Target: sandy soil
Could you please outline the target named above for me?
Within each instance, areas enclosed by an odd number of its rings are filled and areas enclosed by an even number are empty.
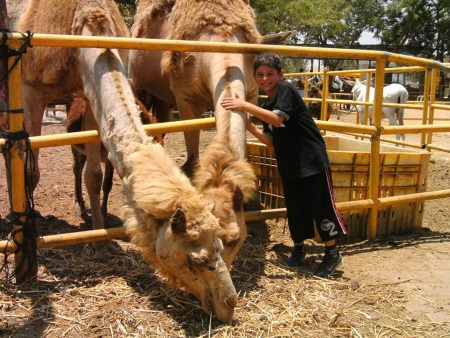
[[[448,198],[425,202],[422,230],[402,236],[384,236],[371,241],[342,241],[341,245],[345,262],[334,279],[327,281],[314,280],[310,273],[320,260],[321,245],[311,241],[307,264],[298,271],[287,269],[278,258],[287,256],[291,247],[287,228],[283,219],[249,223],[249,236],[231,272],[240,298],[234,321],[229,324],[218,323],[203,312],[193,297],[180,291],[168,289],[142,260],[131,244],[126,239],[114,241],[124,252],[124,256],[107,263],[92,262],[87,244],[40,250],[38,258],[39,267],[38,282],[22,286],[6,281],[2,271],[0,285],[0,337],[88,337],[213,336],[217,337],[250,336],[374,337],[385,334],[391,337],[437,337],[446,335],[450,330],[449,284],[450,280],[450,206]],[[44,217],[37,220],[37,232],[41,235],[80,231],[91,228],[90,219],[82,219],[74,201],[74,192],[71,154],[68,145],[42,149],[40,156],[41,181],[34,194],[35,209]],[[450,189],[450,155],[433,150],[428,177],[428,191]],[[6,220],[9,211],[4,163],[0,162],[0,238],[5,239],[9,230]],[[121,207],[120,182],[116,176],[109,204],[108,227],[121,226]],[[166,151],[181,165],[186,158],[182,133],[174,133],[166,136]],[[43,134],[65,133],[63,115],[57,115],[57,119],[47,118],[43,128]],[[450,134],[446,133],[433,137],[440,145],[449,147]],[[202,131],[202,146],[206,145],[214,134],[214,130]],[[339,121],[354,122],[354,113],[344,113]],[[420,140],[419,135],[407,135],[407,141]],[[442,117],[449,118],[449,112],[442,112]],[[410,124],[420,123],[416,121],[406,121]],[[333,115],[330,121],[338,121]]]

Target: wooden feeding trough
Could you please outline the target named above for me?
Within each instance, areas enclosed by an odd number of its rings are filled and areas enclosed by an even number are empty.
[[[348,202],[368,199],[370,164],[370,142],[335,136],[324,136],[330,161],[336,202]],[[426,191],[430,153],[423,151],[418,151],[397,147],[381,145],[380,150],[380,177],[378,190],[380,198],[413,194]],[[261,205],[262,209],[271,209],[284,208],[283,187],[279,176],[275,157],[272,149],[267,147],[256,140],[248,140],[247,145],[247,156],[256,173]],[[412,231],[421,228],[424,208],[424,201],[418,202],[407,202],[378,208],[377,235],[394,234],[404,234]],[[367,239],[368,209],[343,210],[341,214],[349,233],[349,237],[357,239]]]

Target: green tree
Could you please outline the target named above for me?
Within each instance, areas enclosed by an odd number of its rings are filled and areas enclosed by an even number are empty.
[[[131,27],[133,23],[134,17],[136,10],[138,0],[115,0],[118,6],[123,18],[128,28],[132,28]]]
[[[450,30],[450,0],[383,0],[383,12],[379,20],[372,30],[376,36],[381,40],[381,44],[383,49],[398,53],[408,51],[414,55],[426,58],[434,58],[440,61],[444,61],[444,56],[449,54],[449,40],[446,36]]]
[[[292,42],[310,46],[327,47],[354,48],[360,47],[358,41],[364,31],[370,30],[376,24],[376,17],[372,14],[378,11],[381,5],[378,1],[353,0],[257,0],[249,0],[256,13],[258,27],[263,34],[274,33],[284,30],[297,30],[298,34]],[[333,69],[344,66],[344,60],[338,59],[334,60],[324,60],[326,65]]]

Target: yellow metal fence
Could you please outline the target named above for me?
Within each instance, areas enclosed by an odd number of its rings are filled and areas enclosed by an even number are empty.
[[[372,70],[376,75],[373,126],[362,126],[351,124],[317,121],[318,126],[324,130],[362,134],[370,137],[370,150],[369,187],[366,200],[345,202],[338,204],[339,211],[367,209],[367,237],[376,237],[377,215],[382,206],[388,204],[396,204],[410,200],[422,200],[450,197],[450,190],[410,195],[380,198],[379,193],[380,155],[380,136],[384,134],[423,132],[425,123],[432,120],[432,109],[428,109],[422,125],[399,127],[381,127],[382,92],[384,84],[385,64],[389,61],[407,65],[426,68],[430,77],[438,71],[450,72],[450,68],[444,64],[431,60],[380,51],[351,50],[328,48],[317,48],[290,46],[275,46],[252,44],[223,43],[190,41],[120,38],[73,36],[68,35],[34,34],[30,42],[35,48],[48,46],[67,47],[104,48],[141,49],[230,53],[249,53],[254,54],[266,51],[274,52],[284,56],[333,58],[375,60],[377,69]],[[11,150],[12,194],[12,211],[20,214],[25,212],[24,153],[25,142],[21,140],[16,142]],[[36,240],[38,247],[61,245],[83,241],[85,242],[110,238],[124,237],[123,229],[94,230],[81,234],[70,234],[68,238],[56,235],[51,238],[40,238]],[[86,132],[43,137],[30,138],[31,147],[93,142],[99,140],[96,132]],[[21,62],[19,61],[12,70],[9,77],[9,110],[22,111],[21,73]],[[196,128],[211,127],[212,123],[208,118],[200,121],[191,121],[192,126],[184,122],[164,125],[164,132],[170,132],[171,126],[175,126],[172,131],[188,128]],[[247,220],[284,216],[286,210],[284,208],[247,214]],[[11,48],[20,48],[25,39],[20,33],[7,33],[7,45]],[[10,132],[22,131],[23,126],[23,114],[10,114]],[[426,133],[450,131],[450,125],[427,125]],[[17,243],[23,243],[22,224],[13,224]],[[0,250],[16,249],[15,243],[4,241],[0,243]],[[29,279],[36,275],[36,271],[20,272],[16,270],[16,275],[20,274],[22,279]],[[21,257],[22,253],[16,250],[16,260],[33,259],[33,257]],[[427,95],[424,98],[424,106],[434,108]],[[155,132],[162,131],[156,126],[148,127]],[[9,66],[13,67],[13,60],[9,59]],[[328,76],[324,76],[326,88]],[[426,92],[431,91],[428,86]],[[428,79],[426,83],[432,83]],[[1,141],[0,146],[5,144]]]

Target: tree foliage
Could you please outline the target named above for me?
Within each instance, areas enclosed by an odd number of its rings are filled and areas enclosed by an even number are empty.
[[[445,61],[445,57],[449,57],[450,51],[448,34],[450,30],[450,0],[250,0],[250,4],[255,11],[259,30],[264,35],[289,30],[297,30],[298,34],[290,41],[294,44],[298,43],[310,46],[349,48],[360,48],[359,40],[364,32],[371,32],[381,41],[379,49],[399,53],[408,51],[417,56]],[[116,0],[128,26],[131,27],[138,0]],[[327,65],[333,68],[343,67],[344,61],[340,60],[326,60]],[[293,62],[299,67],[306,68],[304,63]]]
[[[134,18],[138,1],[139,0],[115,0],[123,17],[126,24],[128,28],[131,28]]]
[[[445,55],[449,56],[449,42],[447,35],[450,30],[450,0],[395,0],[397,1],[384,0],[382,16],[375,26],[371,30],[381,41],[382,49],[390,50],[397,53],[407,51],[414,55],[426,58],[433,58],[443,62]]]
[[[324,47],[357,48],[361,47],[358,41],[361,37],[363,32],[372,32],[381,42],[379,49],[398,53],[408,50],[414,55],[444,61],[444,56],[449,56],[449,40],[447,36],[450,29],[450,0],[304,0],[249,0],[257,15],[257,23],[262,34],[274,33],[285,30],[297,30],[298,34],[291,43],[301,43],[306,45]],[[328,60],[330,65],[338,66],[336,60]]]

